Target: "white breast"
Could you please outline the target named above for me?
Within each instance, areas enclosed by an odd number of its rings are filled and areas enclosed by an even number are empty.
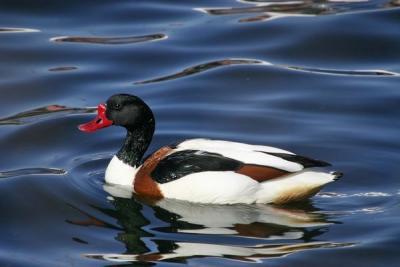
[[[133,185],[134,178],[136,174],[138,169],[131,166],[123,162],[116,156],[114,156],[110,162],[106,170],[105,175],[105,179],[106,183],[130,186],[132,187]]]

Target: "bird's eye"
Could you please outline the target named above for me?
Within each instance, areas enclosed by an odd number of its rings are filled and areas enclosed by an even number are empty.
[[[121,108],[121,104],[115,104],[114,107],[115,110],[120,110]]]

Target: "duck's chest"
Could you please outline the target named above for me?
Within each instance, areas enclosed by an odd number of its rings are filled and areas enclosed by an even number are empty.
[[[136,174],[138,170],[138,168],[133,167],[125,163],[116,156],[114,156],[110,162],[106,170],[105,175],[105,179],[106,183],[122,185],[132,186]]]

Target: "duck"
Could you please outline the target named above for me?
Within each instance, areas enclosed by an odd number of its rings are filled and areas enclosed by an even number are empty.
[[[253,145],[239,142],[201,138],[190,139],[164,146],[143,159],[144,155],[150,144],[155,130],[155,117],[150,107],[140,97],[130,94],[114,94],[106,102],[98,105],[97,114],[93,120],[78,126],[79,130],[90,133],[111,126],[120,126],[126,129],[126,137],[120,149],[112,158],[105,171],[105,183],[130,188],[135,195],[156,201],[164,199],[171,199],[208,204],[245,204],[262,203],[285,204],[290,202],[306,200],[318,193],[323,186],[336,180],[341,177],[342,173],[335,171],[326,171],[326,167],[332,165],[327,162],[295,154],[289,151],[265,145]]]

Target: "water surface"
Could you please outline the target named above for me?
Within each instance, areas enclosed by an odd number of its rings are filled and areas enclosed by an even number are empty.
[[[0,13],[0,148],[3,153],[0,163],[0,266],[172,266],[186,264],[201,266],[399,266],[400,144],[400,92],[399,87],[400,75],[400,4],[398,0],[298,1],[227,0],[207,1],[3,1]],[[121,144],[125,132],[116,127],[90,134],[79,132],[75,126],[92,118],[95,106],[113,94],[122,92],[140,95],[153,108],[158,127],[149,152],[163,145],[188,138],[202,137],[276,146],[330,162],[345,175],[308,202],[284,206],[260,205],[202,205],[169,200],[154,205],[135,198],[123,190],[104,185],[104,172],[109,160]]]

